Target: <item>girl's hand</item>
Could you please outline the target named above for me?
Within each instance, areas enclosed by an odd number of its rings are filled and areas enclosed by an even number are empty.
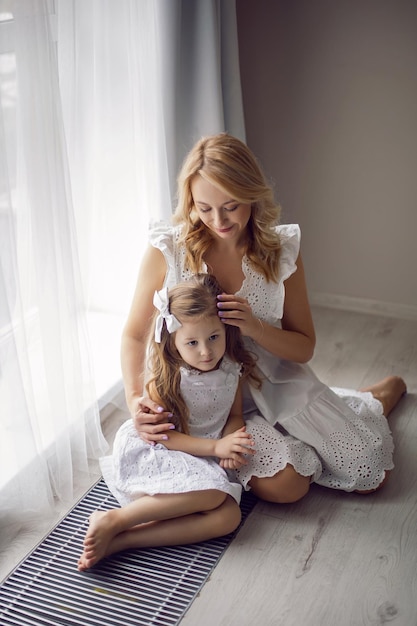
[[[239,458],[235,460],[233,459],[222,459],[219,461],[219,465],[225,470],[236,470],[243,466],[247,464],[247,460],[245,459],[243,455],[239,455]]]
[[[264,328],[261,321],[253,315],[251,308],[247,300],[233,294],[221,294],[217,296],[218,300],[217,305],[219,312],[218,314],[221,320],[226,324],[237,326],[241,331],[244,336],[250,337],[256,341],[263,335]]]
[[[252,447],[254,443],[252,436],[246,432],[246,427],[244,426],[238,430],[215,441],[214,454],[217,457],[224,460],[228,460],[229,464],[232,462],[237,463],[238,467],[248,463],[243,455],[251,454],[255,454],[255,451]],[[234,467],[230,469],[237,469]]]
[[[169,421],[173,414],[167,411],[148,397],[137,397],[132,403],[134,407],[132,417],[135,428],[142,440],[152,445],[157,442],[166,440],[166,431],[176,427]]]

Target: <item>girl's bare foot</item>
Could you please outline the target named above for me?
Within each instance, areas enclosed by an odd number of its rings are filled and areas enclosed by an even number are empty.
[[[387,417],[397,404],[401,398],[407,391],[406,385],[403,379],[397,376],[388,376],[377,383],[369,387],[359,390],[365,392],[371,392],[374,397],[375,398],[380,401],[383,407],[383,414]]]
[[[117,533],[115,515],[115,510],[108,511],[96,511],[89,517],[89,527],[83,543],[84,547],[83,552],[78,562],[78,570],[83,571],[93,566],[100,560],[109,554],[109,546]]]

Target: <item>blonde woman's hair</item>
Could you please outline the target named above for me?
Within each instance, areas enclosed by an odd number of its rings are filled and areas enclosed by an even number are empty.
[[[173,222],[184,224],[180,241],[185,245],[186,255],[186,266],[194,273],[202,271],[203,258],[212,243],[212,235],[201,221],[195,207],[191,191],[191,182],[198,175],[224,192],[239,203],[251,205],[251,215],[248,225],[248,237],[246,254],[254,268],[263,274],[267,280],[278,280],[278,263],[280,248],[279,238],[274,228],[278,224],[281,210],[280,206],[275,202],[271,186],[267,183],[261,168],[252,152],[242,141],[226,133],[204,137],[197,142],[186,157],[178,177],[178,200]]]
[[[168,407],[173,414],[176,421],[176,426],[183,432],[188,434],[189,411],[180,391],[181,372],[180,368],[184,363],[175,345],[175,333],[169,333],[164,320],[161,336],[161,342],[157,343],[154,338],[156,319],[160,311],[155,311],[148,341],[149,364],[150,378],[146,386],[149,397],[163,406]],[[178,284],[169,290],[169,311],[182,323],[191,320],[205,319],[211,317],[218,316],[217,295],[224,293],[214,276],[207,274],[197,274],[191,280]],[[226,352],[231,360],[241,364],[241,370],[242,378],[248,378],[257,387],[261,387],[261,380],[255,368],[256,364],[255,356],[250,353],[244,346],[239,328],[225,324],[226,338]]]

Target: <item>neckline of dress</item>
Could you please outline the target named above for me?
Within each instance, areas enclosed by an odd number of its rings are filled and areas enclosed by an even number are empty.
[[[244,291],[248,277],[248,270],[249,266],[247,256],[245,253],[242,258],[242,269],[244,276],[242,283],[240,287],[234,294],[235,295],[240,295],[245,292]],[[204,273],[210,273],[209,270],[207,263],[203,260],[202,264],[202,268]]]

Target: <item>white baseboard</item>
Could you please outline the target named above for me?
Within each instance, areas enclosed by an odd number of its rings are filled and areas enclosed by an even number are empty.
[[[309,294],[309,298],[311,305],[370,314],[401,319],[417,321],[417,306],[398,303],[394,303],[340,295],[336,295],[317,292],[313,292]]]

